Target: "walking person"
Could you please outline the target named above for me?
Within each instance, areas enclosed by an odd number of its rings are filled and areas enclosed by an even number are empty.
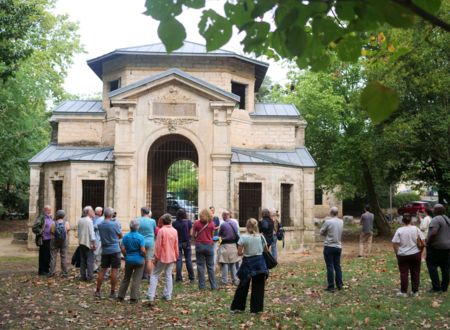
[[[37,218],[33,227],[33,231],[36,235],[36,243],[39,247],[39,262],[38,273],[39,275],[48,276],[50,271],[51,251],[50,245],[51,239],[51,233],[50,228],[53,223],[53,219],[51,214],[52,210],[51,205],[45,205],[43,209],[43,213]]]
[[[418,245],[419,238],[422,242],[425,238],[419,229],[415,226],[411,224],[412,219],[411,215],[405,213],[402,218],[403,226],[397,229],[392,240],[394,251],[396,255],[400,274],[401,286],[400,290],[396,295],[400,297],[406,297],[408,289],[408,275],[410,272],[411,276],[412,296],[418,296],[420,282],[421,252]]]
[[[121,264],[121,252],[118,240],[122,238],[122,233],[117,221],[112,221],[114,211],[112,208],[106,207],[104,214],[104,221],[98,225],[98,228],[100,235],[102,247],[101,268],[98,274],[95,295],[96,298],[101,298],[101,288],[104,278],[106,270],[111,268],[110,279],[111,288],[109,298],[113,299],[117,297],[115,291],[117,283],[117,273]]]
[[[165,281],[165,285],[162,297],[165,300],[170,301],[172,298],[173,283],[172,274],[173,267],[177,260],[178,256],[178,233],[172,226],[172,219],[170,214],[167,213],[162,216],[163,225],[159,231],[156,239],[153,259],[154,267],[150,279],[150,285],[148,291],[147,297],[150,302],[153,302],[155,297],[158,282],[160,274],[164,271]]]
[[[429,226],[427,241],[427,266],[432,285],[430,292],[444,292],[448,291],[450,267],[450,219],[445,214],[445,207],[441,204],[436,204],[433,209],[434,217]],[[441,281],[439,278],[438,268],[441,268]]]
[[[209,282],[212,291],[217,289],[214,267],[214,249],[213,236],[215,228],[215,224],[212,220],[212,216],[209,210],[203,208],[199,215],[199,220],[195,221],[192,230],[192,234],[195,238],[196,259],[199,285],[199,289],[202,290],[206,288],[205,279],[205,268],[207,268]]]
[[[343,221],[337,217],[338,213],[338,208],[333,206],[330,210],[330,218],[326,220],[320,230],[320,235],[325,236],[323,253],[327,270],[327,280],[328,284],[326,291],[333,293],[335,292],[335,286],[340,291],[343,287],[343,283],[341,265],[340,261],[341,257],[342,249],[341,241],[343,229]]]
[[[152,213],[149,207],[141,207],[141,217],[137,219],[139,224],[138,232],[144,237],[145,242],[146,258],[146,262],[145,260],[146,265],[144,269],[143,276],[144,279],[149,279],[153,266],[152,260],[154,252],[154,246],[156,225],[156,221],[151,217]]]
[[[94,252],[96,248],[96,242],[92,218],[93,218],[94,212],[91,206],[85,206],[82,211],[82,216],[79,220],[77,225],[78,229],[79,250],[80,256],[80,281],[89,281],[93,280],[94,260]]]
[[[192,228],[192,223],[187,217],[186,210],[181,208],[177,212],[176,219],[173,223],[173,227],[177,230],[178,238],[178,244],[179,252],[176,264],[176,282],[183,282],[182,272],[183,256],[184,255],[186,267],[188,273],[188,277],[191,283],[195,281],[191,257],[192,252],[191,249],[191,237],[190,233]]]
[[[59,253],[61,262],[61,277],[68,277],[67,264],[67,252],[69,244],[69,235],[70,227],[69,223],[65,219],[65,214],[64,210],[58,210],[56,213],[55,220],[51,227],[51,254],[50,271],[49,275],[50,277],[55,275],[55,271],[58,252]]]
[[[271,213],[269,209],[266,208],[262,210],[262,218],[258,225],[259,232],[263,235],[266,240],[267,244],[269,248],[271,247],[274,241],[274,222],[271,217]]]
[[[235,293],[230,309],[232,313],[245,311],[247,297],[251,282],[250,312],[255,313],[262,312],[264,307],[264,298],[265,282],[269,274],[264,258],[262,254],[264,250],[268,250],[264,237],[258,233],[258,221],[252,218],[247,220],[246,227],[247,233],[242,235],[238,242],[238,255],[243,256],[243,259],[237,275],[240,281]]]
[[[221,282],[224,286],[228,284],[228,271],[230,271],[231,276],[231,280],[234,285],[238,285],[239,282],[236,273],[237,273],[236,264],[240,259],[238,255],[237,243],[239,239],[239,230],[237,226],[230,218],[230,212],[223,210],[222,217],[223,221],[220,226],[219,231],[219,237],[221,238],[221,242],[219,246],[219,257],[218,261],[221,266]]]
[[[138,233],[139,223],[137,219],[130,220],[130,232],[123,237],[121,247],[121,251],[125,258],[125,273],[118,292],[118,300],[123,302],[131,280],[130,299],[130,303],[136,303],[139,299],[139,291],[145,266],[145,259],[146,253],[144,236]]]
[[[374,214],[370,212],[370,208],[371,207],[367,206],[364,208],[364,212],[361,216],[360,225],[362,230],[361,230],[359,242],[359,253],[358,257],[368,257],[371,252],[373,236],[373,230]]]

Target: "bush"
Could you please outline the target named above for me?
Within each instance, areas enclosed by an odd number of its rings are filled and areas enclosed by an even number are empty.
[[[410,192],[412,193],[400,193],[393,196],[393,200],[392,201],[393,207],[395,207],[397,208],[401,206],[410,202],[420,200],[420,195],[416,193]]]

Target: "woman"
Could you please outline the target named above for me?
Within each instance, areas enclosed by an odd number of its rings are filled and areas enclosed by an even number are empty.
[[[146,254],[146,264],[143,275],[143,279],[148,279],[152,271],[153,265],[152,261],[154,250],[155,232],[156,228],[156,224],[155,219],[151,218],[152,212],[148,207],[141,207],[141,217],[137,219],[139,224],[138,232],[144,237]]]
[[[65,210],[58,210],[56,213],[54,222],[51,226],[51,243],[50,245],[51,249],[51,253],[50,270],[49,277],[55,276],[56,260],[59,251],[61,262],[61,277],[67,277],[68,275],[66,258],[69,244],[69,235],[70,227],[69,222],[65,220]]]
[[[419,228],[426,239],[428,235],[429,226],[431,222],[432,219],[430,215],[430,211],[426,209],[425,212],[425,213],[420,212],[418,213],[418,217],[420,221]],[[422,261],[425,261],[426,259],[426,250],[425,248],[422,252]]]
[[[271,253],[275,260],[277,259],[278,254],[277,243],[278,239],[277,234],[280,226],[279,219],[278,211],[274,209],[272,209],[271,212],[271,217],[273,221],[274,225],[273,234],[273,242],[271,246]]]
[[[400,297],[406,297],[408,288],[408,273],[411,272],[412,296],[418,296],[419,285],[420,281],[421,252],[417,245],[418,239],[424,240],[425,238],[420,230],[415,226],[411,225],[412,217],[408,214],[404,214],[402,220],[405,225],[397,229],[392,240],[394,250],[397,257],[398,265],[400,273],[401,287],[400,291],[396,295]]]
[[[192,224],[191,220],[187,219],[187,215],[185,209],[182,208],[177,211],[176,219],[172,225],[177,231],[178,235],[178,241],[179,253],[178,258],[176,264],[176,282],[183,282],[182,273],[182,259],[184,254],[185,261],[189,279],[192,284],[194,281],[194,274],[191,257],[191,238],[190,231],[191,233]]]
[[[214,244],[213,239],[215,227],[210,211],[206,209],[202,209],[199,215],[200,219],[194,222],[191,235],[195,237],[196,260],[199,284],[199,289],[201,290],[205,289],[205,265],[207,269],[209,281],[210,282],[211,290],[216,290],[217,288],[214,269]]]
[[[256,219],[250,218],[246,223],[247,234],[242,235],[238,242],[238,255],[244,256],[242,263],[237,274],[240,280],[233,299],[230,310],[232,313],[245,310],[246,300],[251,281],[252,285],[252,289],[250,303],[250,312],[255,313],[262,312],[264,303],[264,292],[265,282],[269,273],[263,256],[262,255],[263,251],[268,249],[264,236],[258,233],[258,223]]]
[[[259,232],[263,235],[269,248],[270,248],[273,243],[274,239],[274,222],[271,217],[271,213],[270,210],[266,208],[262,210],[262,218],[258,225]]]
[[[118,294],[118,300],[123,301],[125,297],[130,281],[132,279],[130,297],[130,303],[136,303],[139,298],[139,291],[145,264],[145,259],[146,253],[144,236],[139,233],[138,234],[139,224],[138,220],[133,219],[130,223],[130,232],[123,237],[121,247],[121,251],[125,258],[125,274],[120,286]]]
[[[239,238],[239,228],[237,224],[230,219],[230,212],[225,210],[222,214],[223,221],[220,226],[219,231],[219,237],[221,238],[221,242],[218,251],[219,255],[218,260],[221,266],[221,281],[223,285],[228,285],[228,269],[231,274],[231,280],[234,285],[238,285],[238,279],[236,275],[237,270],[236,267],[236,263],[240,261],[238,254],[236,243],[238,242]]]

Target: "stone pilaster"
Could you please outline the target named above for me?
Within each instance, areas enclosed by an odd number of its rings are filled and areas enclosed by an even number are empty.
[[[313,219],[314,215],[314,201],[315,179],[314,168],[305,168],[303,171],[304,181],[303,188],[304,192],[303,201],[303,207],[304,211],[303,214],[304,236],[304,244],[309,245],[315,241],[314,236],[314,223]]]
[[[29,209],[28,232],[28,249],[37,249],[34,241],[35,237],[31,230],[32,225],[38,216],[40,211],[39,204],[41,204],[39,200],[40,193],[40,189],[41,183],[40,184],[42,166],[38,165],[30,165],[30,178],[29,201]]]
[[[210,106],[213,112],[213,144],[211,156],[212,166],[212,192],[211,201],[218,212],[230,208],[230,184],[229,177],[231,162],[231,143],[230,136],[231,132],[230,127],[231,119],[231,115],[235,105],[234,103],[226,102],[211,102]]]

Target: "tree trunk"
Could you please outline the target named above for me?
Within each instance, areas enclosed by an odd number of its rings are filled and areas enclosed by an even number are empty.
[[[363,163],[362,167],[364,179],[366,185],[369,202],[371,210],[374,215],[375,224],[378,229],[379,235],[384,236],[391,236],[391,230],[390,225],[387,221],[381,208],[379,204],[378,198],[373,181],[373,179],[367,164]]]

